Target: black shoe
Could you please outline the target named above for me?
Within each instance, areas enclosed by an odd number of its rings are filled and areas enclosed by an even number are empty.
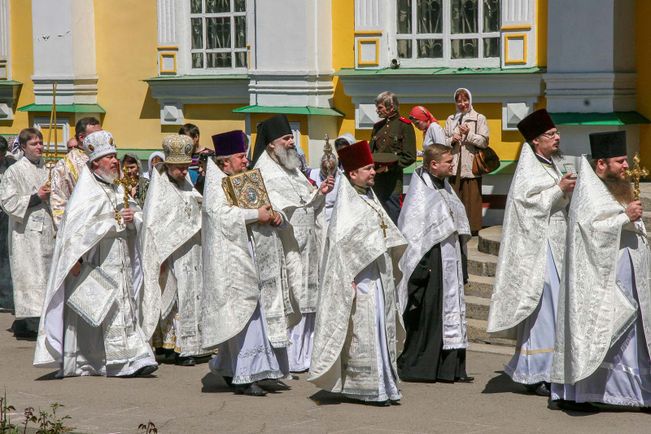
[[[583,412],[588,413],[596,413],[600,411],[599,408],[588,402],[582,403],[578,403],[574,401],[564,400],[559,400],[555,401],[550,401],[548,408],[553,409],[559,409],[567,411]]]
[[[131,375],[128,377],[142,377],[150,375],[158,369],[158,365],[149,365],[143,367],[139,369]]]
[[[222,376],[223,379],[226,384],[230,387],[234,387],[234,385],[232,383],[233,377],[227,376]]]
[[[397,400],[389,400],[391,405],[400,406],[401,404],[400,400],[399,399]]]
[[[470,383],[474,382],[474,377],[465,375],[466,376],[456,379],[456,382],[465,383]]]
[[[177,354],[175,358],[175,365],[182,366],[195,366],[196,362],[194,358],[190,356],[188,357],[182,357]]]
[[[265,379],[267,380],[262,380],[257,383],[258,385],[266,390],[274,392],[277,391],[291,390],[291,387],[282,381],[274,379]]]
[[[537,386],[533,392],[537,395],[542,396],[549,397],[551,396],[551,392],[550,383],[544,382],[540,382]]]
[[[387,401],[365,401],[365,404],[372,406],[381,407],[389,407],[391,404],[389,400],[385,400]]]
[[[241,394],[249,396],[264,396],[268,393],[261,388],[255,383],[250,383],[252,384],[235,385],[235,394]]]

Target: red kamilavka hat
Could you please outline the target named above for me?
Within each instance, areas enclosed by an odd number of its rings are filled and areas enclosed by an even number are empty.
[[[346,173],[366,166],[374,163],[373,156],[370,149],[369,143],[365,140],[364,141],[360,141],[352,145],[341,148],[338,152],[339,159]]]

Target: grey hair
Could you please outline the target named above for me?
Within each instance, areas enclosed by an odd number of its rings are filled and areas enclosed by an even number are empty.
[[[396,111],[400,110],[399,109],[399,102],[397,96],[392,92],[388,91],[384,91],[377,96],[375,100],[375,105],[381,104],[388,108],[391,107]]]

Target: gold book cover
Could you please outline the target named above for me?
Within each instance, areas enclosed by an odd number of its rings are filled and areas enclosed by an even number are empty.
[[[243,208],[252,209],[257,209],[265,205],[271,205],[259,168],[223,178],[223,187],[233,205]]]

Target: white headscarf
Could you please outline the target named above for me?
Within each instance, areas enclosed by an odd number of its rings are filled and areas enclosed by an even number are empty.
[[[149,156],[148,161],[148,172],[142,175],[147,179],[151,179],[152,170],[154,170],[154,167],[152,167],[152,160],[156,157],[158,157],[162,159],[162,161],[165,161],[165,156],[163,152],[161,151],[155,151]]]
[[[466,88],[459,88],[454,92],[453,99],[454,99],[456,112],[453,118],[453,128],[457,126],[459,122],[463,115],[467,115],[466,114],[473,110],[472,101],[472,95],[470,91]],[[464,113],[460,112],[456,104],[456,100],[457,96],[460,91],[465,91],[468,95],[469,103],[469,107],[468,112]]]

